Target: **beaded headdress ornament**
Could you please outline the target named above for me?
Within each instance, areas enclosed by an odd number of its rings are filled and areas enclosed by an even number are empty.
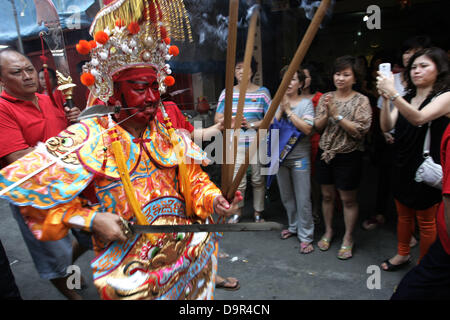
[[[183,40],[187,38],[192,41],[191,30],[183,0],[116,0],[103,8],[96,16],[90,28],[90,34],[95,39],[90,41],[82,40],[75,47],[80,54],[91,54],[91,60],[84,65],[80,81],[89,88],[94,95],[106,103],[113,94],[113,77],[124,69],[146,67],[153,67],[156,72],[158,81],[160,85],[159,90],[161,94],[165,93],[167,87],[172,85],[176,82],[171,75],[171,70],[168,62],[172,56],[178,55],[179,51],[178,47],[171,44],[171,40]]]

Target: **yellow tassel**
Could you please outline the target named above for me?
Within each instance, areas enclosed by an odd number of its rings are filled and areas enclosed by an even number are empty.
[[[115,27],[115,23],[117,19],[122,19],[126,25],[132,22],[138,22],[143,16],[147,5],[147,1],[151,1],[156,4],[159,3],[162,14],[162,21],[166,28],[168,35],[171,39],[184,41],[185,37],[184,30],[187,30],[189,42],[192,42],[192,37],[189,19],[186,10],[183,0],[125,0],[119,5],[120,2],[114,3],[104,8],[98,13],[93,22],[90,31],[91,35],[93,35],[100,30],[104,30],[108,27],[112,31]],[[159,27],[153,30],[160,39]]]
[[[132,185],[125,159],[123,149],[121,144],[118,138],[116,130],[112,130],[111,137],[113,141],[111,145],[112,151],[114,155],[124,189],[128,202],[130,206],[138,224],[141,225],[148,225],[147,220],[142,212],[141,207],[136,197],[135,191]],[[158,234],[145,234],[144,236],[148,239],[154,244],[158,238]]]
[[[185,200],[186,214],[188,217],[193,216],[193,211],[191,205],[191,192],[187,167],[185,161],[185,156],[184,151],[180,144],[178,137],[176,134],[174,129],[171,126],[168,130],[169,132],[171,143],[174,149],[177,159],[179,170],[179,178],[181,190],[180,190],[183,195]]]

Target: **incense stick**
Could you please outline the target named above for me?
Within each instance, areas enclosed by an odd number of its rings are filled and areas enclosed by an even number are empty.
[[[242,79],[240,84],[239,93],[239,97],[235,119],[233,144],[234,150],[233,154],[234,156],[230,171],[234,174],[234,169],[236,162],[238,142],[238,137],[240,133],[240,130],[243,117],[243,112],[245,103],[246,93],[248,86],[249,81],[247,80],[249,76],[250,72],[250,66],[253,54],[258,14],[258,10],[255,10],[251,18],[250,24],[248,32],[243,65],[243,72]]]
[[[224,113],[224,129],[226,133],[231,129],[232,107],[233,94],[235,59],[236,49],[237,29],[237,25],[239,2],[238,0],[230,0],[229,11],[228,43],[227,51],[226,70],[225,104]],[[232,178],[232,174],[230,165],[227,160],[230,144],[227,140],[227,134],[223,134],[223,160],[222,171],[221,188],[224,195],[229,187]]]

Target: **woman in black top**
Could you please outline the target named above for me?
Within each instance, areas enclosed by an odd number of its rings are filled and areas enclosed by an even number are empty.
[[[398,239],[398,251],[395,256],[384,261],[381,266],[385,271],[393,271],[407,264],[410,260],[410,250],[409,243],[414,217],[417,216],[420,232],[420,261],[436,238],[436,225],[435,218],[437,207],[441,199],[441,190],[414,180],[417,169],[423,161],[423,149],[425,137],[429,126],[431,135],[430,153],[435,163],[440,163],[439,149],[442,136],[449,122],[448,114],[450,116],[449,68],[447,56],[443,50],[438,48],[430,48],[416,52],[409,61],[405,74],[407,82],[407,93],[403,98],[396,92],[392,75],[388,78],[379,73],[377,88],[384,98],[383,106],[380,117],[381,128],[385,133],[395,127],[394,194],[398,215],[397,235]],[[388,99],[392,100],[396,108],[390,111]]]

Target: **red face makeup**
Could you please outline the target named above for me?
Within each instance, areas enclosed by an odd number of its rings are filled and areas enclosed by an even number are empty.
[[[132,120],[141,123],[147,123],[155,117],[160,100],[159,85],[156,77],[156,73],[153,72],[149,75],[137,76],[134,78],[129,80],[119,81],[119,86],[115,93],[115,99],[121,101],[124,108],[135,108],[137,109],[122,110],[119,115],[118,120],[122,120],[134,114]]]

